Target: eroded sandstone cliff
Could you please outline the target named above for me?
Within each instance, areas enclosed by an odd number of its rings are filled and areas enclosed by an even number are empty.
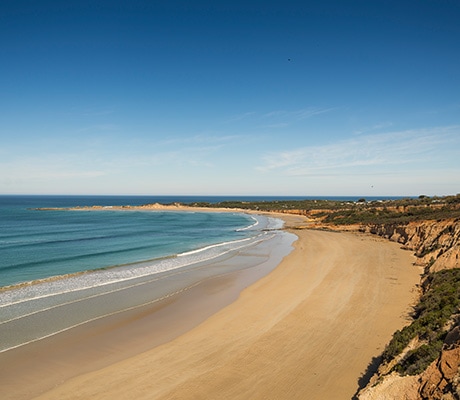
[[[460,355],[460,333],[459,328],[457,325],[447,336],[440,356],[434,361],[429,366],[425,371],[419,374],[402,376],[396,372],[384,373],[386,366],[382,365],[378,373],[374,376],[369,385],[359,392],[356,399],[363,400],[384,400],[393,399],[416,400],[456,400],[460,398],[460,377],[459,373]]]
[[[376,225],[372,224],[360,226],[360,230],[381,236],[402,244],[404,248],[413,251],[417,258],[417,264],[423,266],[427,266],[431,272],[460,267],[460,220],[456,219],[449,219],[438,221],[421,221],[413,222],[403,225],[392,224]]]
[[[413,400],[447,400],[460,399],[460,331],[458,309],[456,314],[447,325],[438,328],[447,332],[440,354],[424,371],[416,375],[402,375],[394,371],[391,365],[382,365],[366,387],[359,392],[356,398],[362,400],[402,399]],[[438,221],[419,221],[406,224],[392,224],[382,225],[372,224],[360,226],[359,230],[381,236],[401,244],[403,248],[413,251],[416,256],[416,264],[425,267],[425,274],[432,273],[446,269],[460,268],[459,260],[460,246],[460,219],[447,219]],[[424,343],[418,343],[419,347]],[[422,289],[424,284],[422,280]]]

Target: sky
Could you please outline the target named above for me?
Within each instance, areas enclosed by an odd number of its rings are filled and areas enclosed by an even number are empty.
[[[1,0],[0,11],[0,194],[240,195],[307,196],[440,196],[460,193],[460,0],[238,1],[207,1]]]

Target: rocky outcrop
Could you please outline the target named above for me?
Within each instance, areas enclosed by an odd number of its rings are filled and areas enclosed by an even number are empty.
[[[402,376],[394,372],[384,375],[381,373],[375,376],[372,383],[358,393],[356,397],[359,400],[381,400],[394,399],[417,400],[456,400],[460,399],[460,377],[459,373],[460,357],[460,330],[458,325],[450,331],[445,340],[443,349],[439,358],[430,364],[428,368],[420,374],[412,376]]]
[[[359,400],[387,400],[391,399],[412,400],[420,400],[418,393],[418,389],[420,385],[418,376],[401,376],[394,372],[377,381],[379,382],[373,386],[370,385],[363,389],[356,398]]]
[[[460,268],[460,220],[456,219],[448,219],[450,220],[413,222],[403,225],[392,224],[376,225],[364,225],[360,227],[361,231],[379,235],[388,239],[402,244],[403,248],[414,251],[417,258],[416,264],[428,267],[427,272],[435,272],[443,269]]]
[[[460,398],[459,376],[460,354],[460,332],[458,326],[448,334],[441,356],[429,366],[426,371],[422,373],[419,379],[419,391],[420,399],[434,399],[438,400],[456,399]]]
[[[440,356],[423,372],[414,376],[402,376],[395,372],[388,373],[391,369],[382,364],[377,373],[366,387],[359,392],[356,398],[362,400],[402,399],[413,400],[460,400],[460,329],[458,321],[446,328],[448,332]],[[425,272],[435,272],[445,269],[460,268],[460,219],[448,219],[447,220],[414,222],[402,225],[393,224],[381,225],[367,225],[359,227],[360,231],[378,235],[401,244],[403,248],[413,251],[416,257],[416,264],[425,267]]]

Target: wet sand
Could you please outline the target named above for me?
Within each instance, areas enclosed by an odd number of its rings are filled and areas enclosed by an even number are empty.
[[[379,355],[395,330],[405,325],[410,305],[414,299],[420,271],[412,265],[412,253],[401,250],[397,244],[358,234],[305,230],[296,230],[295,250],[282,260],[276,269],[237,294],[234,282],[240,282],[240,291],[248,281],[244,274],[233,274],[212,280],[153,309],[142,310],[123,319],[106,320],[80,332],[76,330],[37,343],[31,347],[5,353],[0,361],[6,374],[1,379],[3,398],[78,399],[261,399],[350,399],[358,387],[358,380],[374,357]],[[39,365],[49,380],[38,391],[37,377]],[[18,369],[13,375],[14,364],[27,357],[31,364],[26,370]],[[56,356],[56,348],[70,354],[67,359]],[[18,386],[22,385],[22,397],[11,397]],[[187,316],[201,314],[201,322]],[[189,320],[189,324],[177,323]],[[44,390],[40,397],[35,395]]]

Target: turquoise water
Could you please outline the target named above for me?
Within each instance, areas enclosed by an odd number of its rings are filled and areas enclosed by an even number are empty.
[[[274,200],[274,197],[139,196],[24,196],[2,195],[0,199],[0,287],[73,273],[128,264],[158,264],[160,259],[202,249],[202,257],[208,257],[229,249],[225,247],[206,249],[214,245],[257,237],[269,223],[268,219],[260,217],[256,220],[248,215],[229,213],[201,213],[93,211],[36,211],[41,207],[64,207],[102,205],[138,205],[158,202],[166,204],[176,202],[189,203],[205,201],[210,203],[226,200]],[[186,259],[180,261],[161,261],[161,270],[186,264]],[[338,198],[334,200],[354,200],[358,198]],[[286,197],[283,199],[303,199],[299,197]]]
[[[151,198],[77,198],[0,196],[0,281],[5,290],[0,290],[0,354],[98,320],[128,311],[151,306],[191,289],[214,277],[251,270],[257,277],[269,272],[290,252],[295,236],[279,229],[283,222],[277,219],[239,213],[155,211],[117,211],[113,210],[93,211],[37,211],[36,207],[65,207],[81,205],[103,205],[144,204],[159,201]]]
[[[192,251],[202,250],[213,245],[251,238],[260,234],[260,229],[246,229],[258,222],[251,217],[243,214],[225,213],[208,213],[144,211],[37,211],[35,207],[55,207],[94,204],[145,204],[142,200],[148,202],[152,198],[70,197],[55,197],[1,196],[0,201],[0,287],[55,276],[128,264],[145,264]]]
[[[116,315],[148,309],[166,301],[170,301],[216,277],[243,275],[251,282],[270,272],[292,249],[295,235],[279,229],[283,221],[263,216],[238,213],[220,213],[145,211],[37,211],[41,207],[62,207],[104,205],[138,205],[150,203],[195,202],[218,202],[229,198],[204,197],[28,196],[0,196],[0,287],[4,287],[0,292],[0,354],[25,346],[75,328]],[[238,200],[262,200],[259,198],[234,198]]]

